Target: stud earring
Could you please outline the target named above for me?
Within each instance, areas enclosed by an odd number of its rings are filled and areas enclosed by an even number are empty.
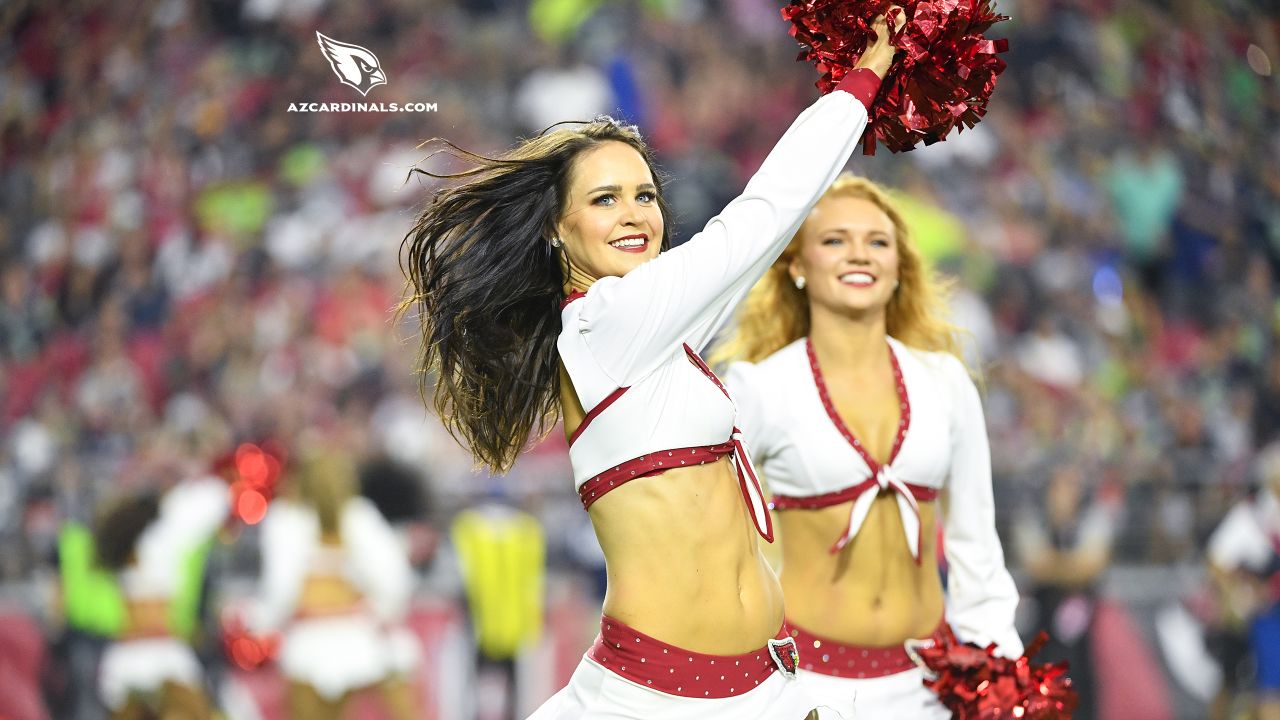
[[[563,246],[563,241],[557,236],[550,241],[550,245],[554,248],[559,248]]]
[[[799,290],[803,290],[806,285],[806,280],[803,276],[799,276],[794,279],[794,283],[795,287]]]

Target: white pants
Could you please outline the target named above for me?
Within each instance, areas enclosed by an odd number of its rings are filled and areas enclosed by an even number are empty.
[[[289,680],[312,686],[324,699],[337,700],[347,693],[382,682],[392,671],[389,642],[381,627],[371,618],[360,614],[299,620],[290,625],[284,633],[279,658],[281,670]]]
[[[767,680],[743,695],[725,698],[689,698],[662,693],[639,685],[607,670],[585,656],[573,674],[568,685],[545,703],[527,720],[804,720],[812,710],[819,709],[821,720],[853,720],[851,716],[842,716],[830,709],[821,707],[803,688],[797,679],[791,679],[779,672],[772,673]]]
[[[157,692],[168,682],[193,688],[201,688],[203,673],[198,659],[190,646],[176,638],[148,638],[114,643],[107,648],[100,663],[98,683],[100,697],[108,709],[115,711],[125,706],[131,694],[138,693],[149,694]]]
[[[822,704],[834,708],[846,717],[861,720],[949,720],[952,716],[949,710],[941,704],[934,692],[923,685],[923,675],[920,669],[913,669],[880,678],[858,679],[843,678],[802,670],[797,674],[801,684],[809,694]]]

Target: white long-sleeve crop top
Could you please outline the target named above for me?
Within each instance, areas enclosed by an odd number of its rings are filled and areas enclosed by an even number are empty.
[[[401,621],[411,597],[413,577],[407,551],[389,524],[373,504],[363,497],[355,497],[345,502],[340,517],[341,555],[322,542],[318,515],[311,507],[286,499],[274,500],[262,524],[261,548],[262,558],[262,591],[256,615],[251,616],[251,626],[258,632],[278,630],[293,618],[298,609],[299,594],[308,575],[315,572],[343,576],[361,592],[367,608],[377,620],[389,623]]]
[[[759,363],[734,362],[726,375],[726,383],[740,403],[739,423],[769,484],[775,509],[816,508],[852,501],[848,526],[832,548],[836,552],[857,535],[877,494],[893,492],[906,530],[904,540],[918,561],[923,541],[918,502],[933,500],[944,487],[949,491],[942,543],[948,566],[947,618],[960,639],[983,645],[994,641],[1002,654],[1016,658],[1024,649],[1013,623],[1019,595],[1006,566],[995,524],[989,448],[983,412],[977,389],[962,363],[950,354],[917,350],[890,337],[888,343],[900,399],[901,420],[890,459],[883,466],[870,457],[843,423],[828,397],[820,368],[807,337],[797,340]]]
[[[570,458],[578,491],[585,507],[626,481],[733,453],[742,490],[761,534],[771,540],[769,515],[735,426],[736,409],[731,397],[697,355],[752,286],[784,248],[821,195],[846,164],[867,123],[867,108],[880,83],[870,70],[851,73],[836,91],[821,98],[799,115],[737,198],[685,243],[621,276],[598,279],[585,294],[575,293],[563,304],[558,351],[587,416],[570,440]]]

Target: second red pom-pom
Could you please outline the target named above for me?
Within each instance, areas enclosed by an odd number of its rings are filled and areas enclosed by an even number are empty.
[[[956,720],[1070,720],[1079,699],[1068,678],[1066,662],[1032,665],[1030,659],[1043,647],[1049,636],[1041,632],[1022,657],[1013,660],[996,655],[994,645],[983,648],[958,642],[948,626],[931,644],[918,646],[910,650],[926,674],[925,685],[934,691]]]
[[[998,55],[1008,49],[1007,40],[987,40],[986,34],[994,24],[1009,18],[995,12],[990,0],[907,0],[895,3],[888,0],[794,0],[781,10],[784,19],[792,23],[791,34],[804,48],[797,59],[813,63],[822,75],[816,85],[827,93],[852,69],[875,36],[872,25],[876,17],[887,12],[896,3],[906,12],[906,24],[890,40],[900,50],[874,104],[864,143],[865,154],[873,154],[877,138],[892,152],[909,151],[922,142],[926,145],[945,139],[955,127],[971,128],[981,119],[1005,63]]]

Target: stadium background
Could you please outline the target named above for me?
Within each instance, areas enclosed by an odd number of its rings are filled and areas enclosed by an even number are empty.
[[[481,503],[520,507],[539,519],[546,550],[546,632],[517,665],[522,709],[549,693],[591,637],[602,563],[571,487],[563,443],[555,433],[502,480],[474,473],[468,459],[421,409],[411,371],[414,331],[389,319],[402,287],[398,243],[430,185],[405,179],[423,139],[440,135],[472,150],[495,152],[554,122],[608,112],[638,122],[658,152],[684,239],[734,196],[796,112],[814,96],[814,69],[799,64],[774,0],[488,1],[146,0],[130,3],[0,2],[0,407],[0,636],[41,645],[51,717],[93,718],[91,664],[69,661],[57,596],[56,535],[64,520],[89,520],[96,503],[122,487],[161,487],[235,443],[272,439],[287,447],[318,431],[363,463],[375,460],[426,489],[413,516],[421,581],[415,618],[430,657],[422,676],[434,717],[501,716],[501,680],[472,670],[454,522],[461,509]],[[1280,261],[1280,29],[1275,2],[1187,0],[1002,0],[1011,50],[987,117],[976,129],[906,155],[855,156],[853,170],[897,187],[927,255],[958,281],[955,316],[972,334],[969,356],[983,368],[999,522],[1011,566],[1030,595],[1027,560],[1053,479],[1084,491],[1080,512],[1104,518],[1111,566],[1092,580],[1109,641],[1092,656],[1106,687],[1138,686],[1129,717],[1204,717],[1211,684],[1177,627],[1216,623],[1202,558],[1207,535],[1257,480],[1259,451],[1280,439],[1280,354],[1275,353]],[[315,42],[315,31],[374,51],[389,78],[364,98],[338,82]],[[251,596],[257,567],[253,527],[228,540],[215,574],[214,608]],[[289,113],[290,102],[435,102],[435,113]],[[272,695],[270,675],[228,669],[256,698]]]

